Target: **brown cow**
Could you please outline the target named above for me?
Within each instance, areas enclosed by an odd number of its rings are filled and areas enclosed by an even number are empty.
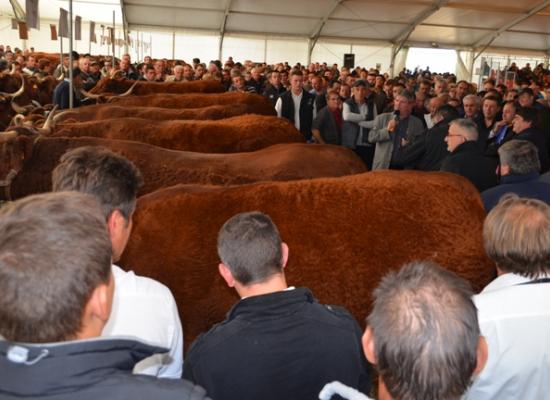
[[[210,154],[176,151],[136,142],[94,138],[48,138],[37,135],[29,135],[22,133],[0,133],[0,179],[4,180],[8,172],[13,170],[18,172],[11,180],[10,197],[16,199],[32,194],[51,190],[51,173],[64,153],[73,148],[85,146],[103,146],[129,159],[137,165],[144,177],[144,185],[140,190],[140,195],[180,183],[188,183],[222,185],[232,185],[249,183],[264,180],[290,180],[329,176],[339,176],[364,172],[366,167],[352,151],[336,146],[325,146],[296,143],[276,145],[255,152],[228,154]],[[0,198],[9,199],[1,190]]]
[[[215,121],[178,120],[166,121],[154,121],[137,118],[122,118],[60,125],[51,135],[57,137],[81,137],[86,136],[137,141],[171,149],[210,153],[228,153],[253,151],[280,143],[304,142],[304,138],[288,120],[270,116],[252,115],[246,115]]]
[[[131,117],[148,119],[153,120],[185,120],[189,119],[200,120],[217,120],[252,113],[256,113],[253,105],[238,103],[227,105],[215,105],[202,108],[180,109],[153,107],[144,107],[122,106],[108,104],[94,105],[62,111],[53,118],[56,123],[63,122],[82,122],[94,120],[95,121],[106,119]],[[273,115],[271,112],[266,115]]]
[[[282,238],[290,247],[290,255],[286,272],[289,284],[310,287],[321,302],[345,305],[361,322],[369,310],[372,290],[387,271],[414,260],[432,260],[468,279],[479,289],[492,278],[494,269],[485,255],[481,235],[485,213],[478,193],[468,181],[454,174],[395,171],[383,171],[338,178],[327,178],[289,182],[268,182],[228,188],[180,185],[154,192],[140,198],[134,218],[134,228],[121,262],[124,267],[135,270],[138,274],[152,277],[168,285],[175,296],[181,315],[187,345],[199,334],[221,320],[237,298],[218,275],[216,243],[217,232],[227,219],[240,212],[258,210],[269,214],[280,230]]]
[[[215,105],[226,105],[238,103],[242,103],[254,106],[254,113],[265,115],[276,115],[275,109],[265,97],[257,94],[229,92],[215,95],[195,93],[196,94],[157,94],[141,96],[112,97],[108,103],[124,106],[144,106],[170,108],[200,108]]]
[[[136,95],[144,95],[158,93],[175,93],[179,94],[186,93],[219,93],[224,91],[224,87],[218,81],[206,80],[186,82],[158,82],[138,81],[130,80],[123,78],[115,78],[103,77],[89,93],[96,94],[110,93],[119,94],[126,92],[135,84],[132,93]]]

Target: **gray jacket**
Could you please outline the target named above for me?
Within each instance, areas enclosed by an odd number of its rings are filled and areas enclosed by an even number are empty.
[[[376,144],[376,146],[372,170],[384,169],[388,169],[390,165],[393,149],[393,137],[387,129],[389,122],[393,119],[395,114],[393,112],[389,113],[384,113],[376,117],[372,128],[369,133],[369,141]],[[420,119],[410,114],[407,129],[406,136],[408,141],[410,142],[414,141],[417,137],[424,134],[424,127]]]

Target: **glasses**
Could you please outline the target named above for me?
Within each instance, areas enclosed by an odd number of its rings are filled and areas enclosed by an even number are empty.
[[[464,138],[464,137],[463,135],[453,134],[447,134],[447,137],[460,137]]]

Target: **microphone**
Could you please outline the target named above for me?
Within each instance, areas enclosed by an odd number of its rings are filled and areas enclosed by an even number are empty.
[[[395,110],[394,113],[394,120],[398,122],[400,118],[400,110]]]

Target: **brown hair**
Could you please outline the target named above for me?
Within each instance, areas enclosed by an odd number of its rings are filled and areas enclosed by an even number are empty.
[[[520,198],[516,195],[509,194],[504,196],[495,208],[488,214],[483,227],[484,246],[488,256],[493,260],[502,271],[514,273],[531,278],[535,278],[550,271],[550,206],[540,200],[525,198]]]
[[[0,317],[0,335],[11,341],[36,343],[57,342],[73,339],[80,330],[82,312],[93,290],[99,285],[108,283],[111,278],[111,244],[99,204],[92,196],[74,192],[63,192],[31,196],[7,205],[0,210]]]

